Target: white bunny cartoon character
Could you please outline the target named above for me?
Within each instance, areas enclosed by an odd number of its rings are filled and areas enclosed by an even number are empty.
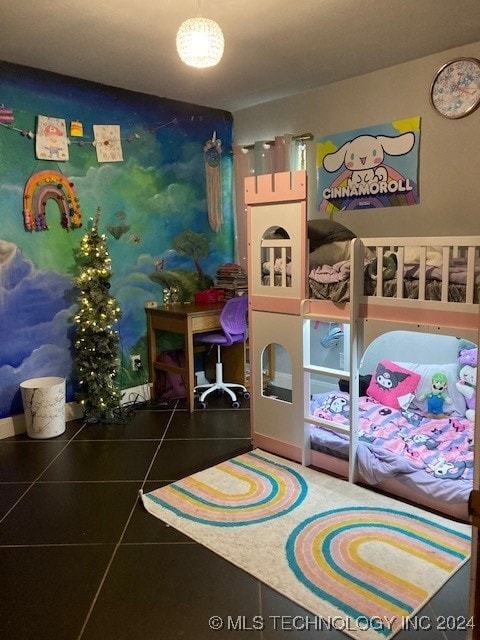
[[[387,182],[388,174],[386,167],[382,166],[385,155],[398,156],[407,154],[413,148],[415,141],[415,136],[413,132],[408,132],[397,136],[392,137],[382,135],[376,136],[362,135],[344,143],[336,152],[325,155],[323,162],[324,169],[331,173],[335,172],[343,165],[352,172],[348,180],[348,186],[353,187],[374,182]]]

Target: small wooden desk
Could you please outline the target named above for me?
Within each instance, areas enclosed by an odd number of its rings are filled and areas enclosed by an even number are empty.
[[[220,330],[220,315],[225,302],[203,305],[193,303],[187,304],[174,304],[167,306],[155,308],[146,308],[147,320],[147,339],[149,374],[150,382],[153,382],[153,393],[155,397],[155,370],[161,370],[179,374],[184,376],[187,390],[187,404],[189,412],[193,412],[194,405],[195,370],[194,355],[195,351],[194,344],[194,334]],[[168,331],[184,335],[185,361],[185,369],[171,365],[157,362],[156,337],[156,331]]]

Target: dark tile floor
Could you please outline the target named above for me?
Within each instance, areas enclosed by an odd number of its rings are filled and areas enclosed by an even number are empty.
[[[216,555],[146,513],[138,499],[139,489],[145,492],[250,449],[248,407],[233,411],[222,398],[208,404],[210,409],[189,414],[180,407],[138,407],[125,425],[84,425],[80,422],[68,423],[66,433],[52,440],[30,440],[26,435],[0,440],[0,640],[163,640],[221,638],[320,638],[344,640],[347,636],[337,630],[319,629],[320,623],[315,617]],[[469,570],[466,564],[418,615],[416,624],[424,631],[400,631],[395,640],[462,639],[467,636],[461,629],[446,633],[435,629],[436,616],[466,616]],[[225,627],[220,631],[209,627],[222,618]]]

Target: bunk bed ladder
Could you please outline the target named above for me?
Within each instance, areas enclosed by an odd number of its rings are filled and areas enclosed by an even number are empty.
[[[304,406],[304,422],[308,429],[312,425],[318,425],[339,433],[348,433],[350,442],[349,449],[348,480],[355,483],[358,479],[357,461],[358,431],[359,371],[361,347],[361,335],[359,321],[359,296],[354,300],[348,303],[343,308],[338,307],[338,315],[318,315],[314,312],[308,312],[308,301],[305,301],[303,316],[303,332]],[[344,425],[317,417],[312,416],[310,412],[310,402],[312,386],[312,379],[314,375],[330,378],[336,382],[340,379],[348,382],[350,393],[349,425]],[[310,359],[311,331],[311,322],[334,323],[348,325],[348,358],[344,361],[348,364],[346,368],[331,368],[311,363]],[[360,240],[354,239],[351,245],[351,283],[358,290],[363,284],[363,246]]]

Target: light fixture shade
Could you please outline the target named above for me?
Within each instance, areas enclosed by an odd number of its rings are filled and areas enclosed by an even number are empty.
[[[182,23],[177,33],[176,40],[177,51],[182,61],[187,65],[199,68],[204,68],[214,66],[221,60],[224,49],[224,39],[222,31],[218,24],[210,19],[199,17],[188,19]]]

